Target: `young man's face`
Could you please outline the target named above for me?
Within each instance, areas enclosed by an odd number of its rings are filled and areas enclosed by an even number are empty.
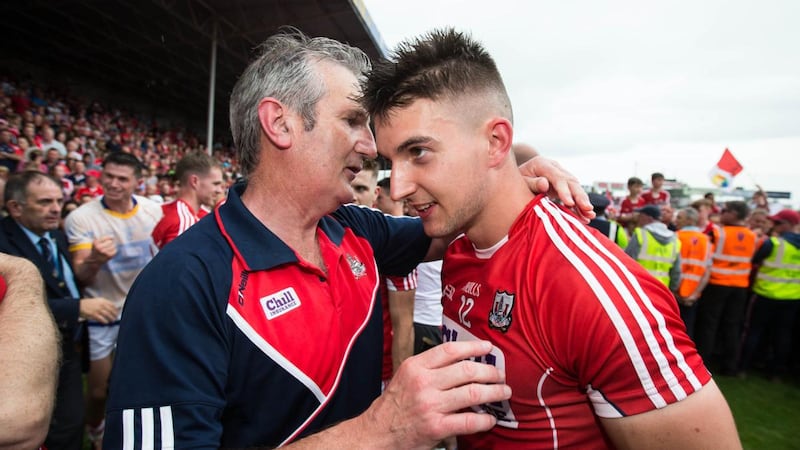
[[[487,144],[481,120],[468,109],[448,101],[436,102],[420,98],[407,107],[393,110],[387,120],[375,118],[376,136],[381,155],[392,161],[391,186],[391,198],[395,200],[406,199],[409,208],[414,210],[422,218],[426,234],[433,237],[440,237],[467,230],[477,222],[488,195],[485,188],[488,164]]]
[[[216,205],[217,201],[221,199],[223,192],[223,178],[221,169],[217,167],[212,167],[207,174],[198,176],[197,193],[200,204],[212,208]]]
[[[629,191],[631,196],[637,196],[641,194],[643,187],[641,184],[634,184],[629,186]]]
[[[655,177],[651,179],[652,188],[655,190],[660,190],[663,186],[664,182],[664,178],[659,177]]]
[[[353,202],[359,205],[370,207],[375,207],[378,195],[377,178],[375,172],[368,170],[361,170],[351,182],[350,184],[353,190],[354,197]]]
[[[133,167],[111,163],[108,163],[104,166],[100,181],[103,188],[105,199],[113,201],[123,201],[131,198],[139,183],[139,181],[135,175],[135,171]]]

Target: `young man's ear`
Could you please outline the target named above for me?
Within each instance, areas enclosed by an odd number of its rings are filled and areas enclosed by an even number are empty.
[[[489,130],[489,161],[490,167],[494,167],[503,163],[511,150],[513,139],[513,128],[509,120],[499,117],[494,119],[488,124]]]
[[[281,102],[271,97],[268,97],[261,100],[258,107],[258,113],[261,129],[273,145],[280,149],[286,149],[290,147],[292,143],[291,126],[287,116],[287,110]]]

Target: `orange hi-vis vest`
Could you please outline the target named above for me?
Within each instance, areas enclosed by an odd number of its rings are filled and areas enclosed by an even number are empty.
[[[709,268],[712,247],[709,236],[698,230],[679,230],[676,235],[681,243],[681,281],[678,292],[678,296],[687,297],[694,293],[703,277]]]
[[[722,226],[715,230],[715,248],[712,258],[711,274],[709,283],[714,285],[734,287],[749,287],[749,277],[752,266],[751,261],[756,249],[756,234],[751,230],[743,226]]]

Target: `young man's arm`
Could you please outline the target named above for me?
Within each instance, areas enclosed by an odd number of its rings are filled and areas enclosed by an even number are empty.
[[[93,241],[88,248],[78,248],[73,251],[73,259],[74,273],[77,280],[84,284],[90,284],[94,279],[102,265],[104,264],[116,254],[116,245],[111,237],[103,237]]]
[[[392,350],[393,374],[397,371],[404,360],[413,355],[414,347],[414,329],[413,324],[414,304],[416,288],[407,290],[389,291],[388,296],[389,311],[392,327]]]
[[[57,380],[59,353],[58,336],[54,322],[45,301],[43,282],[36,267],[27,260],[0,253],[0,274],[7,282],[7,290],[0,306],[0,393],[0,448],[36,448],[44,442],[53,408]]]
[[[616,447],[620,449],[680,449],[684,450],[701,449],[742,449],[733,418],[727,403],[715,383],[711,380],[702,388],[681,401],[669,405],[664,408],[622,418],[600,418],[602,425]]]

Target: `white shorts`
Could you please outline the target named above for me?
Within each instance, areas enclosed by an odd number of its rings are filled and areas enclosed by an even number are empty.
[[[94,361],[102,359],[110,355],[115,348],[119,329],[119,322],[118,324],[106,326],[100,326],[92,324],[88,325],[89,337],[90,360]]]

